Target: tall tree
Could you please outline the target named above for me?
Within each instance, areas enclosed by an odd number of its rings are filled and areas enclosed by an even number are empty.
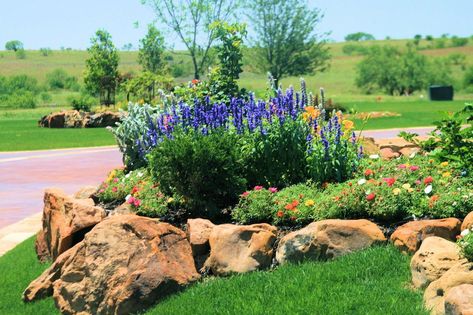
[[[100,96],[100,100],[101,104],[110,105],[114,103],[115,99],[115,94],[117,87],[119,75],[118,69],[119,57],[117,50],[112,41],[111,35],[106,30],[98,30],[95,35],[91,40],[92,46],[88,49],[89,57],[86,61],[86,67],[84,75],[84,81],[87,91],[92,94]]]
[[[159,30],[153,25],[149,25],[147,34],[144,38],[140,40],[140,44],[138,60],[144,71],[147,71],[152,73],[157,74],[165,72],[164,52],[165,48],[164,43],[164,38]]]
[[[5,48],[7,50],[16,51],[24,49],[23,44],[21,41],[17,40],[12,40],[7,42],[6,41]]]
[[[314,32],[322,17],[318,9],[310,9],[305,1],[297,0],[256,0],[247,2],[247,14],[252,23],[256,35],[254,39],[258,59],[257,66],[264,71],[270,71],[275,81],[276,88],[281,78],[290,75],[297,75],[312,74],[318,71],[324,71],[328,66],[329,54],[325,44],[326,40]]]
[[[162,23],[176,33],[176,34],[186,47],[191,57],[194,68],[194,78],[198,80],[203,70],[209,61],[209,51],[214,40],[213,31],[209,26],[212,22],[218,20],[228,21],[236,6],[237,0],[141,0],[143,4],[147,4],[151,6],[155,12],[158,18],[158,22]]]

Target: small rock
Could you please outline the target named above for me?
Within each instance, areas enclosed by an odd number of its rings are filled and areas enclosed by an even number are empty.
[[[419,249],[412,258],[410,265],[413,285],[417,288],[424,288],[432,282],[439,278],[454,265],[458,263],[461,259],[459,246],[455,243],[439,237],[432,236],[425,239]]]
[[[131,205],[127,202],[124,202],[124,203],[120,205],[110,212],[111,217],[112,216],[115,215],[134,214],[134,212]]]
[[[465,217],[461,226],[461,231],[472,228],[473,226],[473,211],[472,211]]]
[[[98,224],[85,236],[84,240],[58,257],[57,261],[26,289],[23,295],[25,302],[53,294],[56,305],[63,314],[134,314],[159,301],[170,294],[180,290],[201,278],[195,268],[190,245],[184,232],[169,224],[136,215],[122,215],[110,217]]]
[[[403,252],[412,254],[418,250],[423,240],[430,236],[437,236],[449,240],[454,241],[460,232],[460,228],[461,222],[455,218],[448,218],[444,219],[411,221],[397,228],[391,236],[391,240],[395,246]]]
[[[367,220],[333,220],[325,220],[312,223],[300,230],[289,233],[280,240],[276,254],[277,261],[281,264],[289,262],[299,262],[305,259],[316,260],[323,260],[333,258],[355,251],[365,248],[377,243],[386,241],[386,239],[377,225]]]
[[[210,248],[210,255],[205,263],[205,267],[210,269],[214,275],[228,275],[234,273],[243,273],[268,268],[271,264],[273,253],[273,246],[276,239],[276,228],[268,224],[256,224],[243,226],[228,224],[224,224],[215,226],[210,234],[209,240]]]
[[[397,158],[401,155],[399,153],[394,151],[390,148],[383,148],[379,150],[381,158],[388,160],[391,159]]]
[[[426,309],[431,310],[431,315],[436,315],[445,314],[445,299],[453,288],[463,284],[473,284],[473,263],[461,262],[451,268],[438,279],[430,283],[424,293],[424,302]]]
[[[445,315],[473,315],[473,285],[469,284],[462,284],[451,289],[445,298]]]

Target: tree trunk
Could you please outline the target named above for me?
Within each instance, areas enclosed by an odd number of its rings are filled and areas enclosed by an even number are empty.
[[[194,79],[199,79],[199,71],[197,61],[194,55],[192,56],[192,60],[194,67]]]

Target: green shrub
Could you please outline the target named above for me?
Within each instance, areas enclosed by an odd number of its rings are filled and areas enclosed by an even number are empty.
[[[26,59],[26,53],[24,49],[20,49],[15,52],[17,59]]]
[[[249,187],[259,185],[279,187],[283,187],[302,182],[307,180],[306,157],[306,148],[307,146],[306,137],[309,131],[309,126],[304,122],[300,120],[291,120],[289,119],[282,124],[277,121],[267,126],[265,134],[258,132],[247,134],[243,139],[241,149],[243,156],[245,171],[245,177],[248,181]]]
[[[128,109],[128,115],[124,116],[116,128],[112,128],[111,130],[114,135],[120,150],[123,154],[123,161],[127,168],[131,170],[146,166],[147,162],[142,156],[143,147],[136,141],[143,137],[149,131],[149,123],[157,119],[158,109],[147,104],[142,105],[134,104],[129,104]]]
[[[70,103],[73,109],[79,111],[90,112],[92,107],[92,106],[96,105],[97,102],[95,98],[91,96],[87,95],[82,95],[78,97],[70,97],[68,100]]]
[[[37,104],[37,101],[35,95],[33,95],[33,93],[25,91],[21,91],[8,95],[0,95],[0,104],[6,107],[16,108],[20,108],[29,109],[36,108]]]
[[[46,57],[50,55],[51,53],[52,55],[52,50],[49,48],[47,47],[43,47],[45,48],[40,48],[39,50],[42,56]]]
[[[46,81],[50,89],[66,89],[76,91],[78,91],[80,87],[76,77],[72,76],[69,76],[65,70],[61,69],[56,69],[46,75]]]
[[[183,197],[192,216],[211,218],[218,217],[220,210],[233,205],[238,201],[239,194],[244,191],[246,182],[243,177],[241,161],[238,148],[235,144],[237,140],[236,134],[215,131],[208,135],[203,135],[199,133],[173,133],[173,139],[165,138],[161,144],[153,150],[149,157],[149,166],[153,177],[165,194],[170,195],[177,194]]]
[[[50,94],[46,92],[42,92],[40,95],[42,101],[45,102],[49,102],[53,99],[52,98],[51,94]]]
[[[240,223],[247,224],[266,222],[270,222],[274,212],[273,207],[275,206],[273,201],[274,195],[277,191],[277,189],[273,187],[266,189],[261,186],[255,186],[253,190],[244,192],[240,197],[239,202],[232,212],[232,218]]]
[[[457,242],[461,249],[461,253],[463,257],[467,259],[469,262],[473,262],[473,234],[471,229],[463,230]]]
[[[454,47],[460,47],[464,46],[468,44],[468,38],[461,38],[456,36],[452,36],[451,40],[453,48]]]

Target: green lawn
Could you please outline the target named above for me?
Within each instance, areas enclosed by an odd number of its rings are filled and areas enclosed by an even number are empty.
[[[376,247],[328,262],[309,262],[298,265],[287,265],[268,272],[257,272],[225,278],[208,278],[179,294],[172,296],[149,310],[144,314],[404,314],[427,314],[422,307],[422,295],[420,291],[413,291],[408,288],[410,278],[409,263],[410,257],[400,254],[394,247]],[[25,305],[21,300],[21,294],[31,280],[38,276],[47,266],[39,263],[35,258],[33,237],[0,258],[0,314],[58,314],[52,298]]]
[[[33,150],[67,148],[97,146],[111,145],[115,144],[114,138],[110,131],[103,128],[75,129],[59,129],[39,128],[37,122],[41,116],[57,109],[45,108],[39,108],[32,110],[20,110],[0,111],[0,151],[10,151]]]

